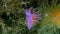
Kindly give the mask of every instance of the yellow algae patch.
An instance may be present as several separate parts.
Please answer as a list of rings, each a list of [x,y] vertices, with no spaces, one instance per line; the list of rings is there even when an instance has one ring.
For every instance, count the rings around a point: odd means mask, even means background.
[[[58,28],[60,28],[60,10],[58,10],[54,12],[51,14],[51,17],[55,25],[57,25]]]

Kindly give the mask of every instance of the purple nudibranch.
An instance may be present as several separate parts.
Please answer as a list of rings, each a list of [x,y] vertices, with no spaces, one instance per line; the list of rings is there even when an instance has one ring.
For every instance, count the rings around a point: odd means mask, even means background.
[[[29,30],[31,30],[32,27],[34,23],[35,23],[33,19],[33,15],[29,10],[25,10],[26,18],[26,25]],[[36,19],[38,23],[38,20],[41,20],[41,16],[38,15],[38,19]]]

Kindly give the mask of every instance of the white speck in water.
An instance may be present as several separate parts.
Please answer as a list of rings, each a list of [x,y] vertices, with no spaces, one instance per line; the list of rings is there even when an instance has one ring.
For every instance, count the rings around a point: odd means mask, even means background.
[[[48,14],[45,14],[45,16],[48,16]]]

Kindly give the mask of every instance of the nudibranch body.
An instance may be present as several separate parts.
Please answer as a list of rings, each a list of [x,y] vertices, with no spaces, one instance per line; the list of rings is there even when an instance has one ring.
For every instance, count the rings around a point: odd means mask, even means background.
[[[35,12],[31,13],[33,11],[31,11],[27,9],[25,10],[26,18],[26,25],[29,30],[34,26],[34,24],[38,22],[39,18],[37,17],[39,17],[38,13]]]

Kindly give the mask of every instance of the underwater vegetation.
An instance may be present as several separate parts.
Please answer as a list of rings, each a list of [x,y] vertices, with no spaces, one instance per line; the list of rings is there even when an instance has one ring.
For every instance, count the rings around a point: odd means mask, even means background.
[[[0,34],[60,34],[60,0],[0,0]],[[38,9],[38,11],[42,14],[43,14],[41,18],[41,22],[40,20],[38,24],[37,22],[36,25],[35,25],[30,29],[32,30],[28,30],[27,26],[26,28],[26,22],[25,24],[26,20],[26,17],[25,19],[26,15],[23,13],[25,9],[25,7],[27,3],[34,6],[34,8]]]

